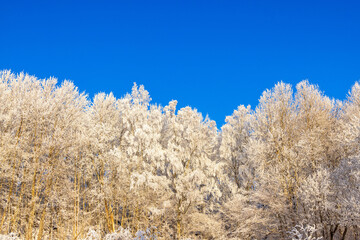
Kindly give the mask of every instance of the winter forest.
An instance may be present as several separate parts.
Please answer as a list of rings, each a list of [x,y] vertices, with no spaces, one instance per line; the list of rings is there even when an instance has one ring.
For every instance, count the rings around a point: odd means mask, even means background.
[[[166,107],[152,103],[149,93],[141,86],[134,85],[130,93],[119,99],[110,94],[99,93],[91,100],[70,81],[58,84],[55,78],[41,79],[23,73],[15,74],[10,71],[0,71],[0,239],[70,239],[75,240],[110,239],[260,239],[360,239],[360,83],[355,83],[344,101],[331,99],[308,81],[303,81],[294,86],[281,82],[263,93],[256,108],[240,105],[221,128],[195,109],[188,107],[177,109],[177,100],[172,100]]]

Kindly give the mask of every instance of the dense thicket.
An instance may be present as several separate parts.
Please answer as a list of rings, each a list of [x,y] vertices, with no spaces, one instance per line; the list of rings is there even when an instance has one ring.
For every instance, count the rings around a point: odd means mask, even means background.
[[[256,108],[240,106],[226,119],[226,123],[219,132],[215,123],[190,107],[176,109],[177,101],[172,101],[164,107],[149,103],[151,99],[144,87],[135,85],[130,93],[118,100],[111,94],[100,93],[91,101],[68,80],[57,86],[54,78],[41,80],[23,73],[16,75],[8,71],[1,71],[0,79],[0,235],[14,234],[22,239],[116,239],[116,234],[148,239],[319,239],[360,239],[360,85],[356,82],[345,101],[336,101],[327,97],[315,86],[303,81],[297,84],[295,93],[290,85],[281,82],[263,93]]]

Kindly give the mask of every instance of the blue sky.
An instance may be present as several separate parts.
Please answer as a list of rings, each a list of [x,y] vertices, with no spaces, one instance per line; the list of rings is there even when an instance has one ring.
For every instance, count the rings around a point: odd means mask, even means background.
[[[360,79],[360,1],[258,1],[254,0],[242,1],[175,1],[170,0],[164,1],[53,1],[1,1],[0,28],[0,69],[10,69],[17,73],[23,71],[41,78],[55,76],[61,81],[70,78],[83,91],[87,92],[91,98],[98,92],[113,92],[116,97],[121,97],[132,88],[133,82],[144,84],[154,102],[165,105],[172,99],[178,100],[180,107],[190,105],[216,121],[219,128],[224,122],[225,116],[230,115],[239,104],[256,106],[261,93],[281,80],[294,85],[305,78],[318,85],[328,96],[343,99],[354,82]]]

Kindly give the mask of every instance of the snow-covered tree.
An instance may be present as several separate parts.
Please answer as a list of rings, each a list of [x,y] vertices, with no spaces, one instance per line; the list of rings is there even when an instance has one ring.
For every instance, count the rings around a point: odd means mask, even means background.
[[[214,159],[217,141],[217,131],[215,123],[207,118],[203,119],[200,113],[189,107],[182,108],[177,113],[175,112],[177,101],[172,101],[165,109],[166,116],[163,145],[166,150],[163,173],[168,183],[169,189],[170,213],[174,215],[173,219],[176,221],[176,235],[179,240],[182,235],[186,233],[183,228],[183,223],[184,217],[197,210],[204,212],[206,211],[205,203],[210,201],[210,198],[215,198],[220,196],[220,192],[217,187],[217,174],[220,170],[217,163]]]
[[[78,155],[84,132],[83,121],[86,114],[85,110],[88,103],[86,96],[79,93],[76,87],[71,83],[66,81],[60,86],[56,87],[56,79],[39,80],[32,76],[23,74],[15,75],[7,71],[0,72],[1,86],[1,113],[2,118],[0,122],[1,140],[0,150],[1,154],[1,217],[0,228],[2,232],[18,231],[25,239],[33,239],[34,233],[40,240],[45,231],[51,235],[54,228],[61,228],[63,217],[68,217],[58,212],[67,210],[67,206],[62,205],[63,201],[55,196],[69,198],[69,196],[63,187],[69,183],[68,173],[72,168],[72,162]]]
[[[0,238],[9,239],[146,239],[279,239],[358,239],[360,235],[360,147],[360,84],[355,82],[345,102],[331,100],[316,86],[304,81],[297,84],[295,93],[290,85],[281,82],[263,93],[255,110],[240,105],[227,120],[219,133],[215,123],[191,107],[176,109],[177,101],[173,100],[165,108],[151,103],[150,95],[143,86],[134,85],[130,93],[118,99],[113,94],[98,93],[91,102],[69,80],[58,85],[55,78],[41,79],[22,73],[16,75],[8,71],[0,71]]]
[[[224,160],[226,164],[226,170],[228,175],[231,179],[230,183],[236,183],[236,188],[240,189],[241,188],[248,190],[252,187],[254,179],[254,170],[249,158],[248,153],[251,131],[251,122],[252,118],[250,106],[246,107],[242,105],[234,111],[233,115],[226,117],[226,124],[221,129],[221,136],[220,155]]]

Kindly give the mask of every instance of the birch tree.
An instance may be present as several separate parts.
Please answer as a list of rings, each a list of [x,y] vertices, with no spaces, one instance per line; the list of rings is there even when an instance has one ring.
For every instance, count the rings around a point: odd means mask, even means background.
[[[1,227],[3,232],[18,231],[27,239],[33,239],[34,234],[40,240],[45,230],[50,232],[62,222],[56,216],[54,208],[60,209],[58,202],[53,195],[63,193],[62,188],[55,187],[59,182],[66,183],[70,180],[66,177],[66,169],[69,169],[69,163],[76,152],[75,143],[79,132],[83,132],[81,124],[87,102],[86,96],[79,94],[75,86],[69,82],[64,82],[60,87],[56,87],[56,79],[39,80],[32,76],[23,74],[15,75],[8,72],[1,73],[3,95],[8,99],[3,99],[5,119],[1,123],[2,136],[1,150],[2,161],[5,165],[10,164],[11,173],[5,168],[0,168],[11,175],[10,179],[2,180],[2,190],[7,198],[2,212]],[[15,127],[9,128],[10,124],[19,124]],[[12,109],[9,113],[7,109]],[[38,228],[34,229],[35,224]]]
[[[216,185],[217,167],[217,163],[212,159],[215,152],[217,132],[215,123],[207,118],[203,119],[200,113],[189,107],[182,108],[175,114],[177,101],[173,101],[165,108],[166,120],[166,130],[163,143],[166,150],[165,163],[162,165],[165,166],[164,173],[170,186],[170,194],[169,199],[173,207],[172,211],[173,217],[176,223],[176,238],[178,239],[187,234],[184,228],[183,223],[184,217],[197,209],[205,209],[205,200],[211,196],[218,197],[220,193]]]

